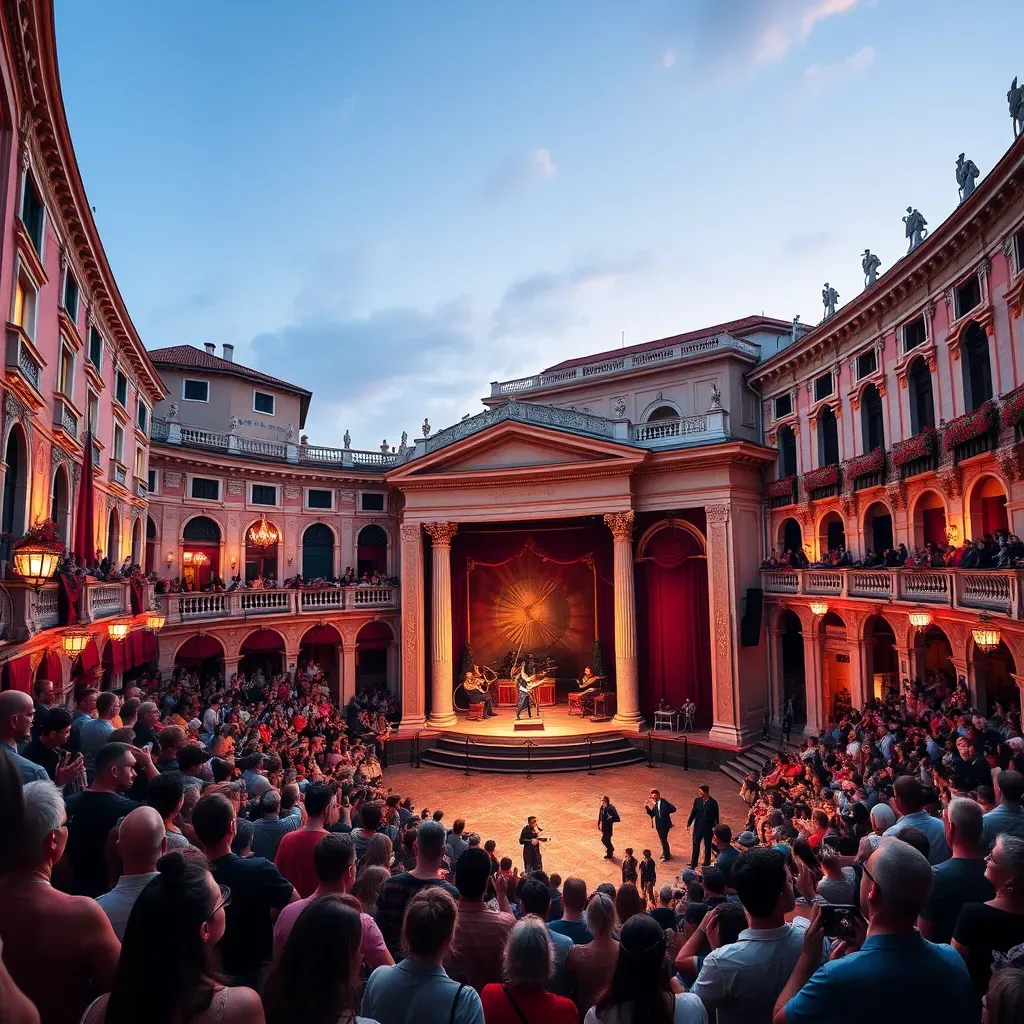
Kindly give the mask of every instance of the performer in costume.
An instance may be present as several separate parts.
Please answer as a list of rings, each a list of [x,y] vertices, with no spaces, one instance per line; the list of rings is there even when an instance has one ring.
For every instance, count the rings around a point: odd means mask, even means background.
[[[601,681],[605,677],[594,675],[589,665],[584,668],[582,677],[578,681],[582,696],[593,696],[602,691]]]
[[[487,684],[481,675],[473,671],[466,671],[463,683],[466,694],[469,705],[484,704],[484,717],[495,717],[496,713],[493,704],[493,696],[488,690]]]
[[[532,719],[532,693],[535,681],[535,676],[527,674],[524,662],[517,676],[517,686],[518,700],[516,714],[516,719],[519,720],[523,710],[527,711],[528,717]]]
[[[612,837],[614,824],[621,820],[616,809],[610,802],[609,797],[603,796],[599,808],[597,824],[602,836],[602,842],[606,850],[604,859],[612,859],[614,851]]]
[[[542,859],[540,847],[540,843],[547,840],[539,835],[542,831],[538,824],[537,816],[530,816],[520,834],[520,842],[523,848],[524,871],[529,872],[542,871]]]

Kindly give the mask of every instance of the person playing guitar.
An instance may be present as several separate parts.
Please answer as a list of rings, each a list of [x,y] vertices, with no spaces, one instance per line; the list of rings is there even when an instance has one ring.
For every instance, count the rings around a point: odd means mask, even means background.
[[[577,682],[583,696],[592,696],[601,690],[600,682],[605,677],[594,675],[589,665],[584,668],[582,677]]]
[[[488,685],[482,676],[473,671],[467,671],[462,684],[467,696],[469,705],[484,704],[484,717],[495,717],[496,713],[493,704],[493,695],[488,692]]]
[[[525,661],[516,675],[518,698],[516,714],[516,719],[519,720],[523,710],[527,711],[528,717],[532,719],[533,692],[540,684],[541,680],[535,675],[527,674]],[[538,704],[538,715],[541,713]]]

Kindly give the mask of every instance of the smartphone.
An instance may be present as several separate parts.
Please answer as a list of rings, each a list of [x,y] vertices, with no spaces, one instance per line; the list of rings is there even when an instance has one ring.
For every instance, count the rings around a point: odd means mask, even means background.
[[[855,922],[860,913],[854,905],[837,905],[829,904],[821,907],[821,914],[825,937],[844,939],[852,939],[855,935]]]
[[[148,752],[152,752],[153,746],[153,742],[151,741],[143,745],[143,749]]]

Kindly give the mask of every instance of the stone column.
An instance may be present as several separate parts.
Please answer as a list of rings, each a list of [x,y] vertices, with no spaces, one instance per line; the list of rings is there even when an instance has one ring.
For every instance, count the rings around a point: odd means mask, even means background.
[[[824,683],[822,667],[822,643],[813,626],[809,627],[805,624],[802,631],[804,647],[804,665],[806,722],[804,731],[806,735],[820,735],[823,724],[822,707],[822,699],[824,692]]]
[[[783,634],[781,629],[771,627],[768,631],[768,642],[767,647],[769,690],[772,704],[772,720],[781,723],[782,712],[785,701],[782,661],[781,643]]]
[[[451,594],[451,542],[457,531],[457,524],[446,522],[425,523],[425,528],[432,542],[432,707],[429,723],[432,727],[447,727],[456,723],[453,701],[453,681]]]
[[[346,638],[342,651],[342,663],[341,685],[342,707],[356,694],[356,647],[355,640]]]
[[[739,702],[737,670],[737,626],[734,613],[734,588],[732,578],[732,555],[730,509],[727,504],[705,506],[707,530],[706,554],[708,566],[709,608],[713,706],[713,724],[709,738],[732,745],[739,745],[743,740],[739,725]]]
[[[400,729],[404,731],[415,731],[425,725],[425,686],[423,621],[424,623],[423,567],[421,529],[420,524],[406,523],[401,526],[401,560],[400,571],[402,651],[401,670],[402,717]]]
[[[388,643],[386,660],[387,682],[387,688],[390,693],[399,694],[398,680],[398,646],[397,641],[393,640]]]
[[[224,678],[226,683],[230,683],[232,674],[237,674],[240,657],[236,655],[235,657],[225,657],[224,662]]]
[[[639,706],[633,547],[632,543],[634,519],[633,509],[624,512],[606,514],[603,519],[613,535],[614,575],[614,612],[616,679],[616,705],[615,724],[637,726],[642,719]]]
[[[868,659],[868,648],[872,641],[868,639],[850,639],[849,644],[851,691],[851,698],[854,707],[860,710],[865,706],[866,701],[871,695],[872,689],[866,677],[866,667]]]

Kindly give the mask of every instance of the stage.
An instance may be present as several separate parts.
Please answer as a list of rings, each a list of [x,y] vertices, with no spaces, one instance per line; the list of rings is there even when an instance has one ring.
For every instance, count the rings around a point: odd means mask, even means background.
[[[637,727],[630,728],[614,724],[612,720],[594,722],[588,717],[570,716],[566,704],[555,704],[542,707],[542,716],[538,718],[535,708],[532,724],[543,723],[543,729],[528,729],[516,730],[515,708],[506,707],[495,708],[498,716],[477,721],[467,721],[465,714],[459,714],[458,723],[443,730],[447,734],[475,737],[500,742],[502,738],[520,741],[529,738],[541,743],[544,738],[563,738],[639,732]],[[525,727],[531,725],[531,720],[524,715],[518,724]]]

